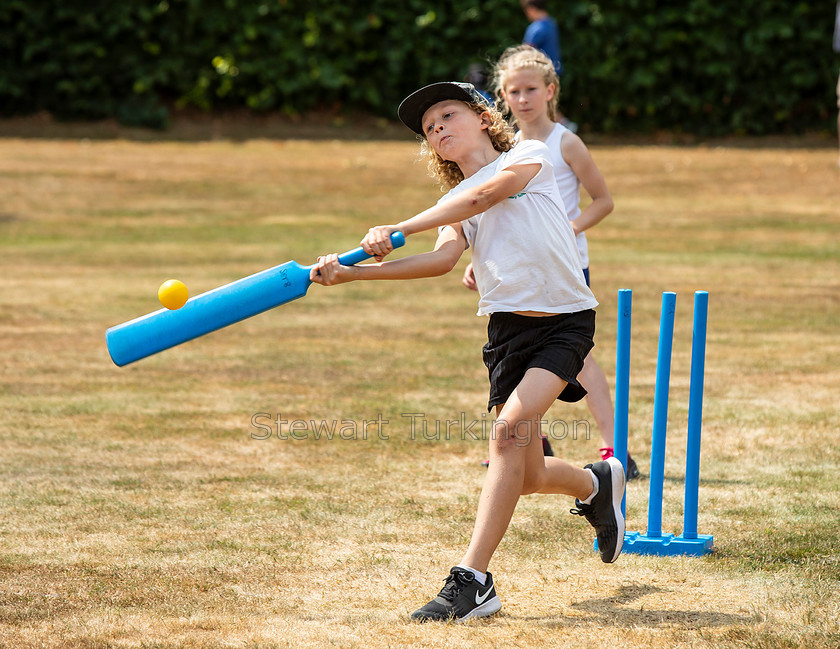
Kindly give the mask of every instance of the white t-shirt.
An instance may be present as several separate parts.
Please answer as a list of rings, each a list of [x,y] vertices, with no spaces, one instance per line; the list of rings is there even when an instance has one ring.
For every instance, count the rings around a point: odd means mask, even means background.
[[[555,179],[559,189],[569,221],[573,221],[581,214],[580,203],[580,180],[562,156],[561,141],[568,129],[557,122],[545,142],[549,150],[550,160],[554,168]],[[588,268],[590,264],[587,239],[584,231],[576,234],[576,242],[581,262],[582,268]],[[516,138],[520,137],[521,133],[517,133]]]
[[[597,307],[597,301],[585,282],[572,230],[565,213],[546,145],[537,140],[527,140],[518,144],[449,191],[440,200],[445,201],[463,191],[483,183],[499,172],[514,165],[539,163],[542,167],[521,193],[504,200],[488,210],[462,222],[463,231],[472,250],[472,262],[480,297],[478,315],[487,315],[495,312],[534,311],[550,313],[571,313]]]

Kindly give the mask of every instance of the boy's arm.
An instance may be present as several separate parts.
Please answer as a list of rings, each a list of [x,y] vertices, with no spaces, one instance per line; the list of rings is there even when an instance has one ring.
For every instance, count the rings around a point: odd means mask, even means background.
[[[505,199],[522,191],[536,175],[542,166],[538,163],[526,163],[509,167],[496,174],[484,183],[464,191],[396,225],[377,226],[371,229],[360,244],[367,253],[380,259],[393,250],[389,236],[395,231],[401,231],[406,236],[445,225],[457,223],[489,209]]]
[[[457,263],[467,246],[467,242],[459,223],[442,230],[432,251],[406,257],[396,260],[379,263],[349,266],[344,266],[339,263],[336,254],[319,257],[318,262],[310,273],[310,278],[313,282],[325,285],[339,284],[357,280],[385,280],[412,279],[438,276],[448,273]]]

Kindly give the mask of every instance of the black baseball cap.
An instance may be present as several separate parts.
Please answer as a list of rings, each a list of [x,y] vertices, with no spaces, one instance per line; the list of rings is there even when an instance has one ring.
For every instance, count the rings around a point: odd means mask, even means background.
[[[422,122],[422,117],[429,108],[442,101],[451,100],[457,100],[472,103],[484,104],[490,107],[488,102],[472,84],[464,82],[441,82],[428,85],[416,91],[404,99],[398,107],[398,116],[403,123],[417,134],[423,135]]]

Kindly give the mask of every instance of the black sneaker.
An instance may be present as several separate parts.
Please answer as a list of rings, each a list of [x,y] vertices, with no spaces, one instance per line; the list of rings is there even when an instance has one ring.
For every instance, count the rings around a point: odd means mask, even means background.
[[[587,465],[584,467],[592,470],[599,480],[599,490],[591,504],[586,505],[577,500],[575,502],[577,509],[570,509],[571,513],[584,516],[595,530],[602,562],[613,563],[621,553],[624,539],[625,523],[621,508],[625,485],[625,477],[621,462],[612,456],[605,461]]]
[[[635,480],[640,478],[641,474],[634,459],[628,453],[627,462],[627,467],[626,480]]]
[[[487,583],[482,586],[476,579],[472,572],[458,567],[453,567],[445,581],[444,586],[437,597],[411,615],[411,619],[422,622],[431,621],[444,621],[463,620],[491,615],[499,611],[502,603],[496,594],[493,579],[491,573],[487,573]]]

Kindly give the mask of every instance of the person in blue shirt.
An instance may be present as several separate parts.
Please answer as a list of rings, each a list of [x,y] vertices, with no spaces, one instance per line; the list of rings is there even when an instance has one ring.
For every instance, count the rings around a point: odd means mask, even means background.
[[[523,43],[530,45],[546,54],[552,60],[557,76],[562,76],[563,68],[558,25],[548,12],[545,0],[521,0],[522,9],[530,23],[523,38]]]
[[[523,38],[523,44],[530,45],[546,54],[552,61],[558,78],[562,76],[563,66],[559,30],[556,22],[547,11],[547,4],[545,0],[519,0],[526,17],[530,23]],[[557,119],[561,124],[574,133],[577,133],[577,124],[569,120],[558,110]]]

